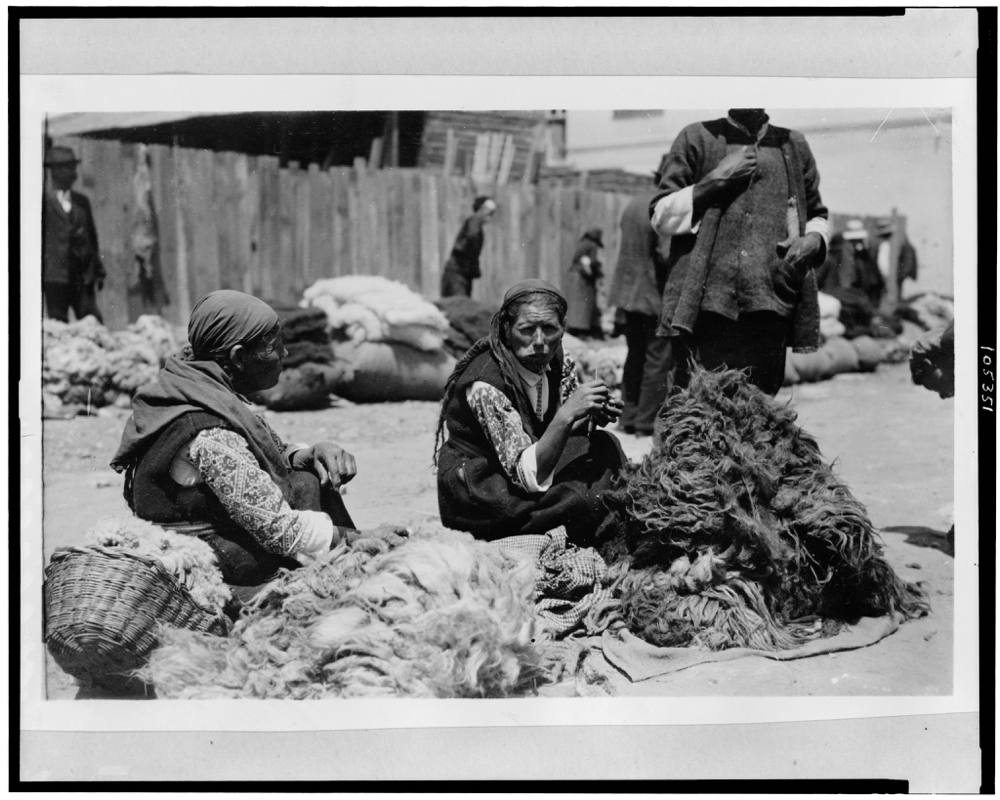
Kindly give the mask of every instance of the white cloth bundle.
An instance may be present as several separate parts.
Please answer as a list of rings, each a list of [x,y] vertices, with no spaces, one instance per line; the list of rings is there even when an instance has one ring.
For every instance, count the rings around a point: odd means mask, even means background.
[[[331,332],[354,342],[396,342],[406,344],[424,351],[441,350],[448,325],[447,319],[439,309],[403,284],[378,276],[355,275],[319,280],[305,291],[300,306],[321,308],[326,312]]]

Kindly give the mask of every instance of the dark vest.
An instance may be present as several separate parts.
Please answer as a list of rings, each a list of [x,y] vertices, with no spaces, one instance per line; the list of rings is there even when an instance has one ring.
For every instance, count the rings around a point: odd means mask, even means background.
[[[164,430],[137,463],[131,485],[131,498],[125,496],[137,517],[156,523],[209,522],[225,527],[235,526],[222,504],[208,486],[203,483],[188,487],[177,484],[169,474],[169,468],[180,447],[195,437],[200,431],[212,428],[227,427],[223,419],[213,414],[198,411],[185,414]]]
[[[480,381],[487,383],[501,391],[518,410],[518,404],[512,390],[507,386],[499,367],[491,352],[487,351],[475,358],[458,379],[456,389],[445,410],[445,415],[449,436],[446,444],[470,456],[484,456],[499,464],[499,460],[491,443],[467,401],[466,392],[473,382]],[[562,358],[557,356],[551,363],[549,371],[545,377],[549,383],[549,407],[540,421],[530,410],[519,411],[524,428],[535,442],[540,438],[554,417],[559,405],[558,401],[563,364]]]

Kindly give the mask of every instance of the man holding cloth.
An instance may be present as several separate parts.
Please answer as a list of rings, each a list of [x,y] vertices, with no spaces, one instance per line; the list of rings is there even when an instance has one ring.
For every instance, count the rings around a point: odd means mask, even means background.
[[[660,235],[672,237],[659,331],[670,340],[675,386],[687,386],[690,360],[710,370],[721,367],[747,370],[750,382],[772,397],[782,385],[787,345],[806,353],[819,347],[819,315],[815,267],[823,262],[829,239],[828,213],[819,196],[819,177],[811,151],[801,133],[770,125],[765,109],[731,109],[727,118],[692,124],[682,129],[665,160],[660,190],[650,206],[652,226]]]

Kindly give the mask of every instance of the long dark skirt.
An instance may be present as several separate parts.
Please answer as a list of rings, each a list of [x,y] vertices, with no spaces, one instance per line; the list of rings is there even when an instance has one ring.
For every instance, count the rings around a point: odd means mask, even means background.
[[[626,461],[617,438],[603,431],[596,431],[589,437],[582,433],[572,434],[557,464],[551,489],[542,494],[532,494],[519,489],[512,484],[494,457],[467,454],[446,442],[439,461],[438,490],[440,514],[443,524],[451,528],[470,532],[478,539],[491,540],[511,535],[543,533],[561,525],[565,525],[570,542],[583,546],[596,545],[602,537],[609,513],[602,499]]]

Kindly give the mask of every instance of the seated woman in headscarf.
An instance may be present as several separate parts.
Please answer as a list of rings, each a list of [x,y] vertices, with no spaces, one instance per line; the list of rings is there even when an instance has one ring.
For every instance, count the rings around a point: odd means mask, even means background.
[[[339,493],[339,486],[356,476],[355,458],[330,441],[309,446],[285,444],[264,419],[252,411],[243,395],[275,386],[280,375],[284,353],[278,316],[266,303],[240,292],[224,290],[209,293],[193,308],[188,328],[189,345],[177,356],[168,357],[157,382],[137,391],[119,448],[111,464],[116,471],[125,473],[125,498],[136,516],[172,530],[197,536],[214,547],[224,582],[236,586],[256,586],[272,578],[280,567],[293,568],[309,561],[344,540],[352,541],[358,534]],[[396,542],[405,529],[387,527],[371,532]]]
[[[457,364],[446,386],[436,440],[439,506],[442,522],[451,528],[470,532],[478,538],[489,540],[512,535],[544,532],[565,524],[570,542],[584,546],[601,543],[609,515],[602,499],[625,460],[617,439],[593,427],[606,425],[620,417],[621,404],[611,397],[608,387],[598,379],[579,385],[572,358],[561,348],[568,303],[555,287],[542,280],[526,280],[510,288],[492,321],[490,335],[478,341]]]

